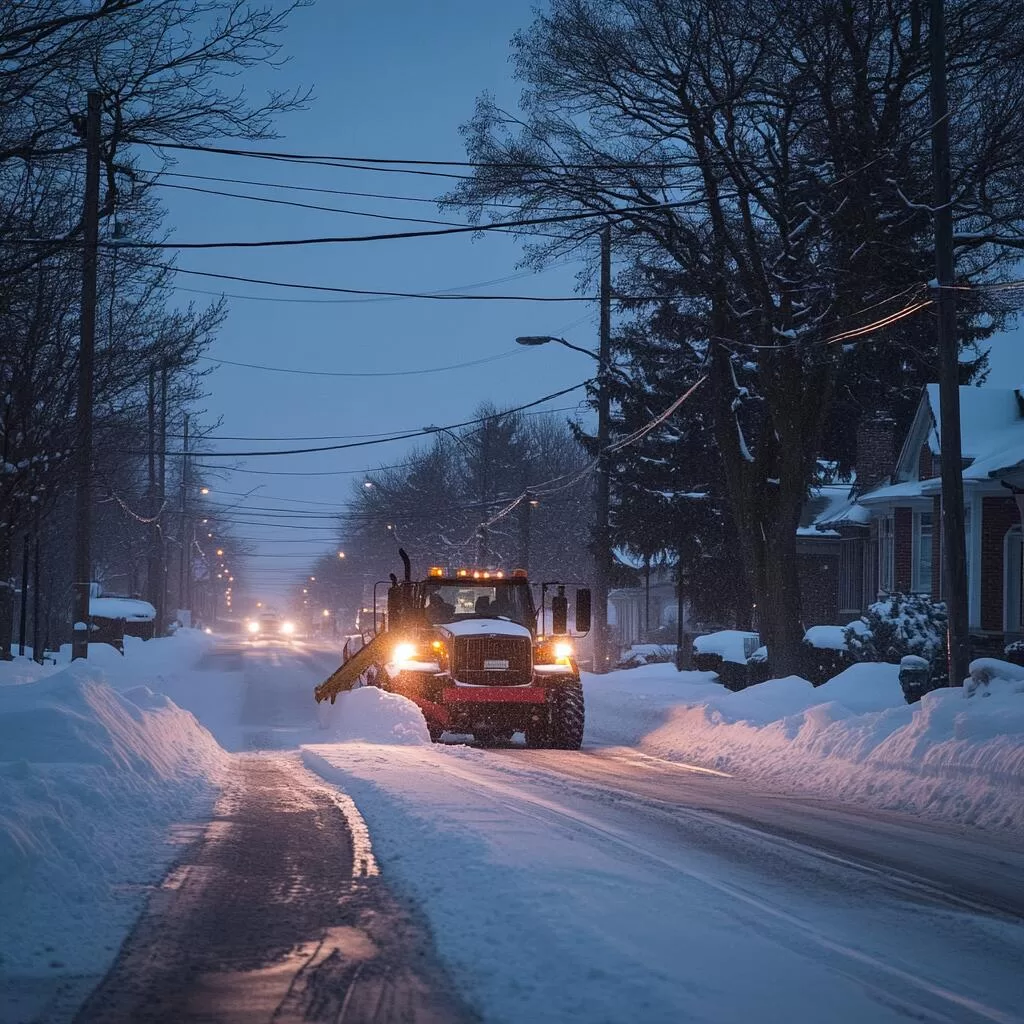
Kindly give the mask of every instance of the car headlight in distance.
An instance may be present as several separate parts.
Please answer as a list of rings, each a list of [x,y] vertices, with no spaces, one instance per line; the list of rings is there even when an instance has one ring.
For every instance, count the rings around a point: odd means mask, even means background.
[[[567,642],[558,642],[554,644],[553,650],[556,660],[563,660],[569,658],[573,653],[573,648],[571,644]]]
[[[394,649],[393,654],[393,660],[396,662],[404,662],[412,660],[416,653],[416,648],[414,644],[410,643],[398,643]]]
[[[281,624],[281,632],[287,635],[293,634],[295,630],[295,626],[293,622],[286,621]]]
[[[258,633],[260,629],[258,622],[254,621],[250,621],[247,626],[249,633],[254,634]]]

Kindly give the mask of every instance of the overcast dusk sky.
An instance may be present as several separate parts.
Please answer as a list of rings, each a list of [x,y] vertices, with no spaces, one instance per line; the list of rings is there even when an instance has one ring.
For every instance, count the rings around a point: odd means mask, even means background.
[[[494,362],[441,373],[350,378],[276,373],[222,364],[208,378],[207,422],[222,416],[216,435],[226,438],[350,438],[467,420],[481,401],[514,406],[574,384],[593,374],[591,361],[558,346],[524,350],[513,345],[516,334],[557,334],[588,347],[596,344],[596,305],[588,303],[473,302],[347,299],[178,275],[181,288],[257,299],[231,298],[228,319],[210,354],[217,359],[307,370],[372,374],[425,370],[495,356]],[[386,0],[376,3],[323,1],[295,13],[283,42],[291,62],[280,71],[247,73],[247,88],[313,86],[316,95],[308,110],[280,119],[280,138],[260,147],[302,153],[444,160],[465,159],[458,128],[471,116],[477,94],[490,90],[506,107],[514,107],[520,87],[512,80],[509,40],[533,18],[528,0],[482,3],[477,0]],[[428,292],[454,289],[532,295],[573,295],[578,263],[535,274],[521,270],[521,245],[509,236],[460,236],[301,248],[183,252],[180,268],[349,288]],[[233,461],[240,469],[210,484],[224,502],[271,505],[345,502],[364,468],[401,461],[412,442],[397,442],[329,453]],[[174,240],[187,241],[300,237],[405,230],[414,224],[164,189]],[[450,186],[446,179],[376,171],[315,167],[205,154],[180,154],[174,172],[433,199]],[[269,591],[332,545],[337,530],[326,519],[320,532],[247,525],[236,532],[260,542],[250,578]],[[168,177],[170,183],[241,192],[391,216],[462,220],[458,212],[439,213],[433,204],[294,192]],[[1024,383],[1019,332],[994,346],[992,383]],[[222,451],[309,446],[332,441],[224,440],[213,442]],[[550,404],[567,416],[581,399],[581,391]],[[181,298],[204,302],[210,296],[182,290]],[[240,495],[259,485],[258,494],[244,500]]]

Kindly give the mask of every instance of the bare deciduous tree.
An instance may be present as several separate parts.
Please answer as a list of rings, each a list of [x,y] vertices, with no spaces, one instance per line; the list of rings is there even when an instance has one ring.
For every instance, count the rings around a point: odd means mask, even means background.
[[[526,83],[521,116],[502,110],[485,95],[464,132],[476,171],[446,199],[482,217],[490,202],[515,200],[527,213],[551,208],[595,211],[614,222],[617,250],[653,281],[669,270],[680,312],[695,326],[687,339],[709,374],[715,441],[721,455],[727,499],[741,545],[735,571],[746,571],[777,675],[797,669],[801,631],[795,533],[824,438],[836,387],[852,365],[877,358],[851,342],[867,338],[887,346],[910,333],[838,337],[875,321],[896,324],[924,309],[932,271],[927,37],[921,0],[870,0],[855,5],[834,0],[551,0],[550,9],[514,40],[517,75]],[[1008,177],[1024,155],[1024,109],[1017,56],[1024,12],[1009,4],[966,2],[949,4],[949,71],[954,123],[959,262],[964,279],[993,279],[1007,267],[1021,236],[1022,199]],[[581,248],[595,228],[577,223],[532,250],[535,261]],[[889,349],[885,364],[898,366],[904,356]]]

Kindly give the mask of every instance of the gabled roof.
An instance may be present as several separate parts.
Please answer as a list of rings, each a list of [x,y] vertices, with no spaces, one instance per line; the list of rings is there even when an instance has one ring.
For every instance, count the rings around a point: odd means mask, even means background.
[[[800,537],[826,536],[838,536],[838,526],[865,526],[870,520],[870,514],[853,495],[851,483],[821,485],[813,489],[803,509],[797,533]]]
[[[964,458],[979,459],[987,456],[1024,436],[1024,411],[1020,391],[1013,388],[1004,388],[961,386],[959,390],[962,454]],[[933,425],[928,436],[929,448],[933,454],[939,454],[939,384],[928,384],[925,391]]]
[[[994,454],[1024,444],[1024,402],[1018,389],[961,386],[959,390],[961,413],[961,445],[963,458],[974,462],[987,461]],[[907,433],[893,476],[893,483],[900,484],[918,479],[918,459],[921,446],[926,444],[933,455],[940,455],[939,385],[930,383],[923,391],[915,416]],[[987,477],[987,470],[979,477],[968,470],[965,479]]]

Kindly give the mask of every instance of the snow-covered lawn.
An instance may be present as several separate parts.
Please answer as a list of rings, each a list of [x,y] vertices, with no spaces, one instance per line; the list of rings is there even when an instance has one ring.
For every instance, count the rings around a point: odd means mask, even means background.
[[[183,675],[206,650],[211,640],[196,632],[147,643],[129,641],[125,658],[108,647],[91,647],[89,663],[40,667],[23,659],[0,665],[0,982],[28,987],[26,979],[103,973],[136,917],[148,886],[160,881],[176,852],[174,826],[193,823],[211,808],[226,755],[196,718],[156,691],[163,680]]]
[[[799,677],[776,678],[733,694],[717,683],[712,673],[679,672],[664,664],[586,677],[587,743],[636,748],[659,757],[723,771],[774,789],[929,816],[976,826],[1024,830],[1024,686],[999,679],[968,697],[973,687],[938,690],[907,706],[898,681],[898,665],[856,664],[817,689]],[[993,671],[1013,675],[1013,665]]]

